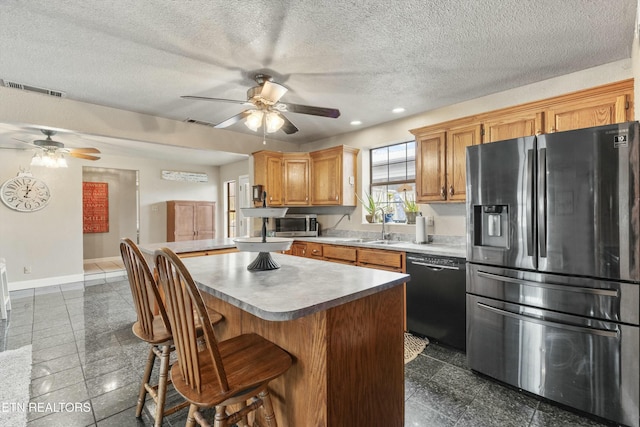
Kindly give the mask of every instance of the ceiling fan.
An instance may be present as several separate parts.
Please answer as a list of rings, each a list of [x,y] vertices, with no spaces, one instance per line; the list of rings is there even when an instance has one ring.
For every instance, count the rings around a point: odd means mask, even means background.
[[[66,148],[62,142],[54,141],[51,137],[57,133],[52,130],[44,129],[40,129],[43,134],[46,135],[46,139],[40,139],[30,142],[25,141],[15,138],[14,139],[33,148],[39,149],[34,155],[31,162],[31,166],[62,167],[67,167],[64,155],[67,154],[72,157],[95,161],[101,159],[94,154],[100,154],[99,150],[91,147],[77,148]]]
[[[246,101],[198,96],[182,96],[180,98],[210,101],[216,101],[248,105],[253,107],[233,116],[214,126],[216,128],[226,128],[246,118],[245,125],[255,132],[264,124],[263,132],[272,133],[281,129],[287,134],[297,133],[298,129],[283,113],[287,112],[333,118],[339,117],[341,112],[337,109],[311,106],[280,102],[281,97],[289,90],[285,87],[274,82],[270,75],[260,73],[255,75],[254,79],[258,85],[248,89]]]

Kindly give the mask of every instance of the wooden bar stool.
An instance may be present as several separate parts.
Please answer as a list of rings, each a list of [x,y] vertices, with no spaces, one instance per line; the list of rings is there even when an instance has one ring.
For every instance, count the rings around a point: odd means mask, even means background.
[[[175,389],[191,404],[186,425],[192,427],[196,421],[201,426],[210,426],[199,410],[216,406],[214,427],[224,427],[236,424],[246,427],[248,414],[262,407],[267,426],[276,427],[275,415],[268,389],[269,382],[286,372],[292,364],[292,357],[278,346],[256,334],[245,334],[226,340],[218,342],[210,325],[209,316],[201,295],[190,274],[178,256],[169,249],[163,248],[155,251],[155,262],[160,284],[165,294],[165,307],[172,327],[178,359],[171,369],[171,376]],[[194,328],[198,321],[203,325],[204,346],[199,345]],[[229,405],[239,405],[239,410],[227,413]]]
[[[140,417],[144,406],[147,392],[151,395],[156,404],[154,426],[161,426],[163,417],[171,414],[187,406],[189,402],[183,402],[168,409],[164,409],[168,384],[172,383],[168,377],[170,354],[174,349],[170,324],[159,290],[156,280],[138,247],[129,238],[121,239],[120,247],[121,255],[127,272],[138,320],[132,326],[133,333],[140,339],[149,343],[150,347],[137,402],[136,417]],[[160,359],[159,377],[158,384],[154,385],[149,383],[156,356]],[[222,320],[222,316],[216,312],[211,312],[208,320],[214,324]],[[202,329],[197,325],[200,336]]]

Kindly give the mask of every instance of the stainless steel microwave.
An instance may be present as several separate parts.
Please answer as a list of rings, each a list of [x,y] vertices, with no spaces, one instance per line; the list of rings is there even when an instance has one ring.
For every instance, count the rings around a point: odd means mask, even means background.
[[[318,234],[317,214],[290,214],[283,217],[275,218],[275,235],[281,237],[299,237],[303,236],[308,237],[316,237]]]

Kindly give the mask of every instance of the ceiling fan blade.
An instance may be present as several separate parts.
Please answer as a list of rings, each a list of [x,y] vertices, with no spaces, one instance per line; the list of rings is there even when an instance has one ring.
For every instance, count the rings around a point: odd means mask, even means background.
[[[231,103],[238,104],[250,104],[249,102],[245,101],[233,100],[220,98],[216,98],[199,96],[181,96],[181,98],[186,99],[200,100],[209,101],[215,101]]]
[[[91,155],[74,152],[69,152],[71,153],[68,153],[71,157],[80,158],[82,159],[95,161],[100,159],[100,157],[95,156]]]
[[[287,134],[292,134],[298,132],[298,128],[287,118],[284,115],[280,114],[280,116],[284,121],[284,125],[280,128]]]
[[[296,113],[303,114],[313,115],[325,117],[336,118],[340,116],[340,112],[338,109],[318,107],[287,103],[283,103],[279,102],[276,107],[280,111]]]
[[[31,145],[33,148],[33,144],[31,142],[23,140],[13,137],[12,139],[20,142],[26,144]]]
[[[214,126],[216,128],[225,128],[234,124],[244,119],[250,114],[252,110],[246,110],[242,112],[229,118],[222,122]]]
[[[25,151],[30,150],[30,148],[22,147],[0,147],[0,149],[13,150]]]
[[[271,102],[273,104],[277,103],[279,100],[288,90],[287,88],[277,83],[270,81],[265,81],[263,85],[262,89],[260,93],[260,97]]]
[[[92,153],[97,154],[101,153],[98,149],[90,147],[86,147],[82,148],[73,148],[69,149],[69,152],[72,153]]]

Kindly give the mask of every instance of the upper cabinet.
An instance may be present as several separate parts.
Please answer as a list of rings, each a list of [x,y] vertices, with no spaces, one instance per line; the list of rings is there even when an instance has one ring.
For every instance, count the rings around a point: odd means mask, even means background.
[[[481,126],[476,124],[452,128],[447,131],[446,152],[446,196],[448,201],[466,201],[466,147],[481,144]]]
[[[356,206],[356,186],[358,149],[349,147],[345,145],[335,147],[310,153],[311,161],[311,204],[317,206]]]
[[[254,182],[263,185],[263,189],[267,194],[267,204],[270,206],[279,206],[283,205],[283,166],[282,153],[267,151],[260,151],[253,154],[254,160]]]
[[[360,150],[343,145],[310,153],[311,163],[311,204],[333,206],[339,205],[346,206],[356,206],[356,199],[357,155]]]
[[[545,111],[545,116],[547,120],[546,133],[550,133],[624,122],[633,119],[628,113],[629,109],[629,96],[625,94],[605,94],[592,98],[579,100],[560,105],[553,106]]]
[[[289,206],[302,206],[309,205],[310,201],[309,193],[310,191],[310,161],[308,153],[283,153],[283,170],[284,192],[284,205]]]
[[[465,165],[466,147],[481,143],[481,125],[471,124],[440,130],[432,133],[416,134],[416,187],[417,201],[422,203],[452,201],[464,201],[466,196],[466,169]]]
[[[510,114],[503,114],[492,118],[488,118],[483,123],[484,137],[482,142],[493,142],[520,137],[525,136],[531,136],[543,133],[543,113],[535,111],[526,111],[522,112],[514,112]]]
[[[410,131],[416,138],[416,181],[417,201],[422,203],[443,202],[464,202],[466,197],[466,146],[546,133],[576,129],[629,121],[634,119],[633,106],[634,80],[630,79],[590,89],[494,111],[488,112],[443,123],[428,126]]]
[[[263,185],[267,195],[267,204],[271,206],[311,206],[336,206],[340,205],[355,206],[356,202],[355,192],[356,188],[357,155],[360,150],[345,146],[339,146],[308,153],[286,153],[267,151],[261,151],[253,153],[254,161],[254,183]]]

